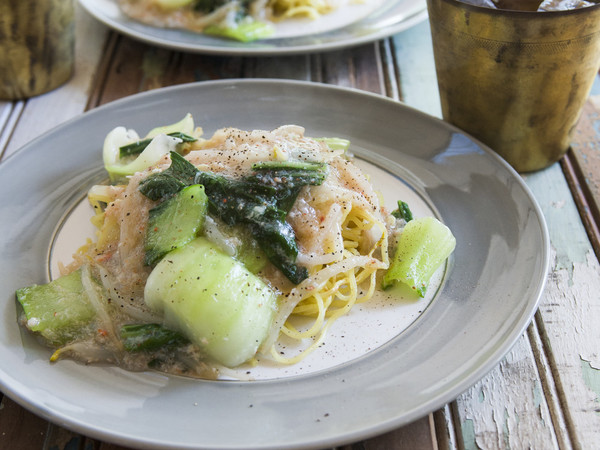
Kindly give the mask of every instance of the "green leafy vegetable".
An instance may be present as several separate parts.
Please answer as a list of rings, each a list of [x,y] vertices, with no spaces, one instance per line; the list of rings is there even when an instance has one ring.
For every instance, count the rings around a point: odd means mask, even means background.
[[[251,273],[255,274],[261,271],[265,266],[268,259],[264,251],[259,246],[256,240],[252,236],[250,231],[242,226],[233,228],[233,234],[240,236],[241,245],[236,250],[235,259],[241,262]]]
[[[193,6],[194,10],[205,13],[209,13],[226,4],[230,0],[193,0]]]
[[[274,26],[268,23],[255,20],[250,13],[251,0],[237,0],[235,15],[233,17],[229,16],[228,19],[216,24],[211,24],[204,28],[203,33],[210,35],[231,39],[243,42],[249,42],[268,37],[274,35]],[[193,7],[197,11],[208,14],[229,3],[229,0],[196,0]]]
[[[198,171],[193,165],[180,155],[175,152],[171,152],[171,166],[162,172],[149,176],[140,183],[139,191],[152,200],[162,200],[175,194],[185,187],[195,184],[200,184],[195,182],[196,175]]]
[[[151,351],[167,347],[173,347],[188,344],[190,341],[178,332],[169,329],[159,324],[131,324],[123,325],[120,330],[120,337],[124,347],[128,352]]]
[[[227,38],[243,42],[249,42],[265,38],[273,35],[274,31],[273,26],[267,23],[256,21],[250,21],[246,22],[240,22],[234,27],[217,24],[207,26],[203,31],[205,34]]]
[[[194,239],[203,229],[208,203],[207,197],[204,191],[204,187],[200,185],[192,185],[183,189],[173,196],[149,211],[149,219],[145,239],[145,256],[144,263],[151,266],[171,250],[182,246]]]
[[[287,213],[292,207],[302,187],[308,185],[321,185],[327,174],[327,165],[323,163],[301,162],[291,161],[293,162],[270,161],[254,164],[253,167],[256,173],[245,178],[244,181],[256,186],[254,189],[265,188],[265,195],[272,196],[275,200],[276,206]]]
[[[271,262],[278,268],[296,285],[308,276],[306,268],[299,266],[295,263],[298,252],[294,231],[285,219],[303,185],[321,185],[327,174],[327,165],[302,162],[302,167],[295,167],[296,164],[260,164],[255,167],[255,173],[239,180],[234,180],[208,172],[200,171],[178,153],[171,153],[172,165],[161,173],[151,175],[140,183],[140,191],[149,198],[156,200],[173,195],[187,185],[200,184],[204,186],[209,202],[209,211],[229,225],[242,224],[248,227],[254,237]]]
[[[89,301],[82,282],[82,270],[80,269],[43,285],[35,285],[16,290],[17,301],[22,305],[26,320],[25,324],[27,329],[39,335],[52,347],[58,347],[74,340],[82,336],[89,324],[93,322],[96,316],[95,310]]]
[[[403,219],[407,222],[413,220],[413,216],[412,212],[409,207],[409,206],[406,202],[399,200],[398,203],[398,208],[391,213],[393,216],[399,219]]]
[[[157,264],[149,276],[145,287],[144,298],[148,306],[165,317],[165,326],[180,332],[215,360],[229,367],[234,367],[252,358],[267,335],[271,325],[276,307],[277,294],[258,277],[252,274],[242,265],[204,237],[198,237],[187,245],[175,250]]]
[[[325,142],[331,150],[342,150],[347,151],[350,145],[350,141],[346,139],[333,137],[326,137],[324,138],[314,138],[318,141]]]
[[[173,9],[180,8],[192,3],[195,0],[155,0],[156,3],[160,6],[165,9]]]
[[[303,161],[265,161],[263,162],[255,163],[252,167],[253,170],[290,170],[292,171],[301,170],[314,173],[323,171],[326,167],[326,163],[322,163]]]
[[[149,145],[153,138],[147,138],[119,147],[119,157],[122,158],[135,155],[142,153],[145,148]],[[182,140],[182,142],[195,142],[197,139],[184,133],[178,132],[174,132],[166,134],[169,136],[174,137]]]
[[[148,132],[145,138],[151,138],[155,137],[160,134],[164,134],[168,135],[172,133],[181,133],[189,135],[193,134],[195,127],[193,118],[191,113],[187,113],[181,120],[177,122],[172,124],[159,126],[154,128]]]
[[[144,139],[139,139],[134,131],[121,126],[115,128],[106,136],[103,147],[103,159],[104,165],[113,183],[126,182],[126,177],[158,163],[164,156],[172,151],[180,151],[181,143],[174,136],[181,139],[181,135],[191,136],[194,132],[194,123],[192,115],[188,113],[178,122],[168,125],[157,127],[149,131]],[[137,158],[124,158],[120,155],[129,152],[133,155],[137,154]],[[130,144],[136,144],[128,150],[121,152],[121,147],[126,147]],[[137,142],[150,140],[147,144],[138,146]],[[141,154],[134,153],[141,149]]]
[[[387,288],[397,281],[404,283],[416,291],[420,297],[424,296],[430,279],[433,274],[453,251],[456,245],[456,240],[449,228],[433,217],[424,217],[408,221],[401,234],[390,266],[383,278],[383,289]]]

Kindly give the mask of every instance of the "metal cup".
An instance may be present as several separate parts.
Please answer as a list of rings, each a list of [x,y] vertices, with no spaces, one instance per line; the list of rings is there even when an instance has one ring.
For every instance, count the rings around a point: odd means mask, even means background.
[[[427,0],[443,118],[477,138],[497,152],[519,172],[528,172],[545,168],[561,158],[569,148],[571,135],[590,92],[594,79],[600,68],[600,4],[584,8],[565,11],[541,12],[502,10],[475,6],[454,0]]]
[[[47,92],[66,82],[72,76],[74,64],[74,0],[0,0],[0,99],[10,100],[26,98]]]

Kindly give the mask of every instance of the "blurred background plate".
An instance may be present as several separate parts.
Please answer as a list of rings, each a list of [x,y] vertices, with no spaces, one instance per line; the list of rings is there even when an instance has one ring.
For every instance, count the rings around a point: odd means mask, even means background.
[[[292,37],[245,43],[179,30],[158,28],[137,22],[124,15],[120,10],[116,0],[79,0],[80,4],[93,16],[114,30],[146,43],[182,51],[201,53],[227,55],[274,55],[313,52],[338,49],[374,41],[395,34],[421,22],[427,17],[426,0],[385,0],[377,10],[366,17],[346,26],[340,26],[352,20],[344,11],[334,12],[336,19],[329,19],[327,15],[317,19],[323,23],[334,22],[333,26],[305,27],[307,31],[323,29],[336,28],[327,32],[299,35]],[[280,32],[289,35],[298,34],[292,29],[293,25],[287,25]]]

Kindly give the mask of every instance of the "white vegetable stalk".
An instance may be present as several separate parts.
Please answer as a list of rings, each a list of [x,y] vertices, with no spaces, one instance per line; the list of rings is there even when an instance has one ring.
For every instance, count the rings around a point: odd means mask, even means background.
[[[178,138],[168,136],[164,134],[157,135],[137,158],[128,164],[121,164],[118,162],[105,166],[111,177],[118,176],[127,176],[142,171],[159,163],[163,157],[176,150],[176,146],[183,141]],[[110,143],[113,147],[105,147],[105,154],[108,153],[109,157],[105,157],[105,161],[114,157],[110,155],[118,155],[119,147],[114,148],[115,140]]]

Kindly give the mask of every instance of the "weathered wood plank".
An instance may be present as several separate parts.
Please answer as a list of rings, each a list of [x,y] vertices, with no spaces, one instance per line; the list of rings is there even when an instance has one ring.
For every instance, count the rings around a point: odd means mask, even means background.
[[[48,422],[21,407],[6,396],[4,396],[0,405],[0,449],[22,450],[41,449],[45,441],[48,427]]]
[[[441,107],[439,97],[431,37],[428,20],[398,34],[393,37],[393,61],[401,86],[400,100],[413,107],[436,117],[441,117]]]
[[[272,78],[298,80],[311,80],[311,63],[309,55],[292,55],[290,56],[275,58],[264,57],[260,58],[244,58],[243,75],[246,78]]]
[[[552,424],[552,419],[543,392],[536,366],[532,365],[533,355],[527,338],[523,335],[516,345],[494,370],[483,379],[456,400],[458,419],[460,423],[461,440],[465,448],[501,449],[520,448],[539,448],[548,449],[559,448]]]
[[[318,73],[314,74],[315,78],[314,81],[322,82],[339,86],[355,88],[367,91],[382,94],[384,87],[384,80],[379,55],[378,44],[369,44],[359,47],[315,55],[314,58],[317,62]]]
[[[595,83],[592,89],[592,94],[585,105],[574,133],[571,146],[575,160],[579,167],[580,172],[583,177],[582,180],[589,191],[590,199],[591,212],[596,220],[600,220],[600,75],[596,77]]]
[[[105,83],[100,87],[102,93],[96,103],[104,104],[136,93],[161,87],[163,77],[173,53],[167,49],[148,46],[137,42],[123,36],[119,36],[113,53],[110,57],[110,62],[107,72]]]
[[[593,193],[590,189],[589,178],[582,173],[581,153],[571,148],[560,162],[568,184],[573,196],[592,246],[597,257],[600,257],[600,223],[597,218],[599,213],[597,209],[598,205]]]
[[[379,50],[383,83],[383,92],[385,92],[387,96],[394,100],[400,101],[401,97],[400,76],[397,65],[395,64],[396,60],[395,50],[392,39],[385,39],[379,43]]]
[[[244,70],[245,59],[240,57],[227,57],[181,53],[176,53],[165,75],[165,85],[173,85],[192,82],[223,79],[240,78]]]
[[[140,43],[124,36],[119,36],[116,41],[107,70],[106,79],[96,87],[97,91],[92,106],[103,104],[137,93],[162,87],[192,82],[242,77],[244,67],[247,63],[243,58],[237,57],[227,58],[223,57],[181,53],[162,48],[158,48]]]
[[[600,440],[600,330],[597,324],[600,317],[600,265],[594,254],[582,223],[579,218],[566,182],[561,177],[559,164],[527,177],[526,181],[536,196],[548,223],[551,242],[555,256],[545,293],[540,304],[539,313],[540,320],[536,321],[547,355],[573,448],[594,448]]]
[[[8,152],[5,151],[9,141],[12,136],[15,126],[20,116],[24,106],[24,101],[16,101],[14,102],[2,102],[0,108],[0,162],[6,156],[8,156]]]
[[[96,446],[94,450],[132,450],[128,447],[126,447],[115,444],[113,444],[105,442],[99,442],[97,448]]]
[[[454,425],[452,409],[455,404],[451,403],[446,405],[439,410],[433,413],[434,421],[434,433],[433,437],[439,450],[453,450],[457,448],[456,431]]]
[[[95,450],[96,443],[91,439],[82,435],[72,432],[64,428],[51,424],[48,427],[47,437],[41,450]]]
[[[572,440],[569,434],[569,428],[566,421],[552,372],[553,368],[548,358],[550,352],[540,334],[538,324],[543,320],[541,314],[537,313],[531,324],[528,328],[527,333],[535,359],[538,365],[538,371],[542,390],[545,397],[552,420],[552,424],[559,447],[564,450],[572,448],[571,442]]]
[[[432,433],[433,428],[433,415],[428,415],[408,425],[404,426],[385,434],[353,444],[335,448],[338,450],[412,450],[416,449],[423,450],[437,450],[436,442],[433,438]]]
[[[591,96],[584,108],[572,138],[571,149],[562,162],[563,168],[572,191],[578,194],[575,196],[580,214],[585,223],[588,234],[597,256],[600,257],[600,231],[599,227],[600,221],[600,76],[597,76],[594,92],[598,92]]]
[[[347,51],[333,52],[317,56],[298,55],[276,58],[254,58],[205,56],[182,54],[144,45],[124,37],[119,37],[119,41],[109,69],[106,83],[100,87],[101,93],[96,104],[103,104],[135,93],[160,87],[197,81],[232,78],[273,78],[320,81],[338,85],[355,87],[373,92],[381,92],[383,83],[377,57],[372,46],[360,47],[357,54]]]

